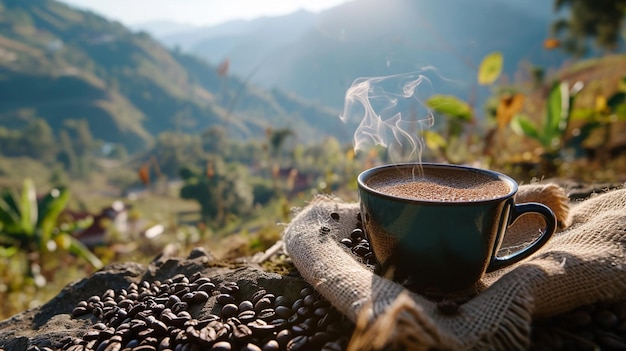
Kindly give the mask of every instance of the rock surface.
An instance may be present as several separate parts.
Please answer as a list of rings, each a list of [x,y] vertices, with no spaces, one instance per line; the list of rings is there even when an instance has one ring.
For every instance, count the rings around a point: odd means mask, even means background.
[[[58,350],[70,337],[81,338],[97,320],[92,314],[77,318],[72,318],[72,312],[78,302],[86,300],[95,295],[100,296],[109,289],[120,291],[127,288],[132,283],[138,284],[142,281],[162,281],[180,274],[191,276],[195,273],[199,273],[204,277],[208,277],[217,284],[221,282],[237,282],[241,289],[251,292],[263,287],[274,292],[294,299],[298,298],[300,290],[308,284],[299,277],[266,272],[259,265],[248,262],[221,262],[214,260],[212,256],[202,249],[193,249],[188,258],[160,257],[148,265],[129,263],[112,264],[86,278],[68,285],[55,297],[47,303],[39,307],[31,309],[0,322],[0,349],[7,351],[22,351],[34,349],[33,345],[41,349],[45,347]],[[209,299],[202,310],[210,311],[215,308],[216,299]]]

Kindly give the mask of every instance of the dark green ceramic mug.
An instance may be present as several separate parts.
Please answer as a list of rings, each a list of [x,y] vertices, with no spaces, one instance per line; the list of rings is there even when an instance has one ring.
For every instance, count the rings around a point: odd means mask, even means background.
[[[515,204],[514,198],[519,186],[513,179],[503,174],[488,170],[456,165],[425,163],[407,163],[386,165],[366,170],[357,177],[363,226],[380,269],[379,274],[393,272],[393,280],[408,282],[416,291],[435,294],[455,292],[474,286],[485,273],[506,267],[523,259],[535,252],[549,240],[556,230],[556,217],[549,207],[538,203]],[[507,230],[520,216],[530,213],[540,214],[545,220],[545,226],[537,239],[519,251],[503,257],[496,256]]]

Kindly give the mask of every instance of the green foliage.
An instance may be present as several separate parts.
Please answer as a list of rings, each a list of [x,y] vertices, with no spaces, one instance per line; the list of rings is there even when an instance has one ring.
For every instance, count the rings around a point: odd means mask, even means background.
[[[503,67],[503,57],[502,53],[498,52],[493,52],[484,57],[479,67],[478,74],[478,83],[482,85],[489,85],[494,83],[499,77],[502,71]]]
[[[577,82],[571,88],[567,82],[555,82],[549,93],[546,103],[546,111],[541,126],[536,126],[532,121],[525,117],[519,115],[514,118],[512,122],[512,126],[513,130],[536,140],[540,143],[546,154],[554,154],[558,152],[563,145],[565,133],[569,124],[575,97],[579,93],[583,86],[581,82]]]
[[[583,55],[588,49],[588,44],[589,39],[593,39],[597,47],[612,50],[616,48],[619,42],[625,13],[626,13],[626,0],[555,0],[555,9],[558,11],[565,7],[569,8],[569,19],[561,18],[555,21],[552,26],[553,33],[557,36],[563,37],[563,49],[568,52],[577,55]]]
[[[94,267],[99,268],[103,265],[98,258],[76,239],[71,236],[71,230],[75,229],[76,223],[60,225],[58,221],[61,213],[64,209],[70,197],[68,190],[64,188],[56,188],[47,193],[42,199],[38,201],[33,180],[25,179],[23,185],[21,194],[17,194],[7,189],[1,189],[0,194],[0,246],[5,247],[5,254],[7,250],[15,252],[15,248],[24,252],[42,257],[55,251],[59,248],[83,258]]]
[[[246,179],[246,169],[239,165],[231,163],[226,165],[219,157],[214,157],[209,163],[205,172],[196,171],[190,168],[183,168],[180,175],[186,181],[180,192],[181,198],[195,200],[200,204],[203,221],[220,225],[224,225],[229,215],[240,215],[248,213],[252,209],[253,201],[253,191]]]
[[[472,121],[472,110],[468,103],[454,96],[446,95],[435,95],[426,100],[426,105],[431,108],[436,112],[446,115],[458,121]]]

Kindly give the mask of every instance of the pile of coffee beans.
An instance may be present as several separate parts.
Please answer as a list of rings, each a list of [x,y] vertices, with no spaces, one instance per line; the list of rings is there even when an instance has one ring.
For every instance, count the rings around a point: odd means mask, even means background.
[[[591,350],[626,350],[626,300],[615,303],[600,303],[581,307],[550,319],[538,321],[533,324],[533,343],[531,349],[535,351],[552,350],[572,350],[576,351]]]
[[[532,342],[531,351],[564,350],[582,351],[605,350],[613,351],[622,350],[626,351],[626,300],[612,304],[600,303],[581,307],[570,312],[548,319],[534,322],[532,326]],[[372,266],[376,265],[369,243],[363,232],[360,214],[357,218],[357,224],[350,237],[340,241],[364,262]],[[458,312],[458,301],[442,300],[437,303],[438,312],[447,315],[452,315]]]
[[[237,282],[223,282],[219,284],[197,272],[190,277],[180,274],[163,281],[133,283],[121,291],[108,290],[100,296],[93,296],[77,304],[72,313],[72,317],[94,316],[97,321],[81,338],[69,338],[61,348],[67,351],[170,351],[223,350],[269,351],[276,350],[321,350],[332,351],[345,349],[354,326],[309,286],[302,289],[298,299],[291,301],[284,296],[277,296],[260,287],[251,295],[245,297]],[[200,313],[208,302],[215,302],[211,313]]]

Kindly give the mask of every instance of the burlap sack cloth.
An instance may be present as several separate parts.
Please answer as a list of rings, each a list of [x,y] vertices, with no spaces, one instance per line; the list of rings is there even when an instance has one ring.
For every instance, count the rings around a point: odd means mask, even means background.
[[[487,274],[476,288],[475,294],[453,314],[443,314],[434,301],[408,291],[398,284],[377,275],[338,241],[348,236],[357,225],[358,203],[347,203],[335,198],[319,196],[297,214],[284,232],[285,248],[302,276],[311,284],[342,313],[358,325],[349,346],[351,350],[367,350],[390,346],[394,349],[417,350],[508,350],[527,349],[530,344],[530,327],[533,318],[553,316],[583,305],[604,301],[620,301],[626,298],[626,189],[615,190],[569,205],[564,190],[555,184],[543,185],[520,185],[516,202],[541,202],[552,208],[557,216],[560,229],[545,246],[529,258],[506,269]],[[533,239],[527,236],[538,231],[539,226],[534,215],[527,215],[520,218],[508,231],[504,246],[514,248]],[[332,211],[340,215],[339,221],[331,218]],[[321,230],[322,225],[332,230]]]

